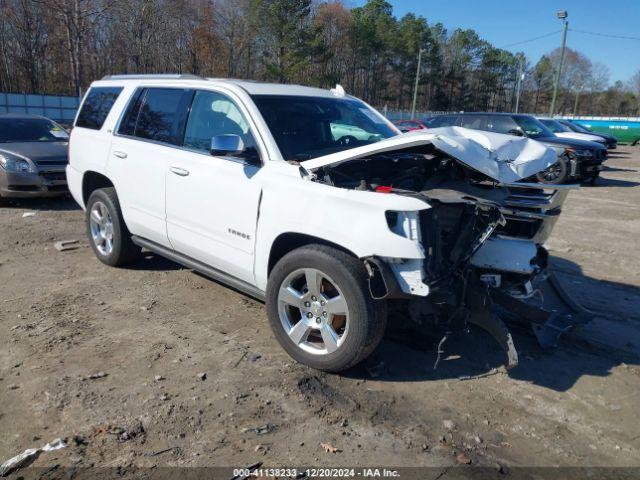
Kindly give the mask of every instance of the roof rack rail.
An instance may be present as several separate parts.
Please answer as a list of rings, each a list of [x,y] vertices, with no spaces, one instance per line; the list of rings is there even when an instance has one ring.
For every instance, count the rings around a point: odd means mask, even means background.
[[[109,75],[105,76],[100,80],[107,80],[148,79],[162,80],[163,79],[169,80],[184,79],[198,79],[202,80],[204,77],[192,74],[118,74],[114,75]]]

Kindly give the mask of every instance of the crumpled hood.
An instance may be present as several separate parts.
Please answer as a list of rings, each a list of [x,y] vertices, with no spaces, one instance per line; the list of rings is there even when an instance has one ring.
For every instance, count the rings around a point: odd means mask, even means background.
[[[375,154],[412,148],[422,145],[430,144],[464,164],[502,183],[511,183],[531,176],[545,169],[557,161],[557,155],[554,150],[534,140],[526,138],[456,127],[444,127],[420,131],[413,131],[374,143],[301,162],[302,166],[310,171],[326,166],[366,157]]]

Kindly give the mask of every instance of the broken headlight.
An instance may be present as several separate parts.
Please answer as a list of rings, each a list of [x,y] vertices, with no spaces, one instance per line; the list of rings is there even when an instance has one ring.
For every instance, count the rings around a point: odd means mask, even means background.
[[[385,214],[387,223],[390,230],[394,233],[410,240],[419,241],[420,239],[420,233],[418,212],[414,211],[386,211]]]

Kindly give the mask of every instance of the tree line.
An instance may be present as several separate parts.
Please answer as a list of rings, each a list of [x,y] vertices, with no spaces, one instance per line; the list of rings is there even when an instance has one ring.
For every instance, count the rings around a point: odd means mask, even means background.
[[[450,29],[411,13],[397,19],[390,4],[384,0],[368,0],[363,7],[349,8],[337,0],[0,0],[0,91],[80,95],[92,81],[113,73],[191,73],[208,77],[229,77],[302,84],[327,88],[339,83],[350,93],[378,107],[407,110],[411,106],[419,51],[422,57],[416,108],[421,111],[502,111],[515,109],[519,74],[524,73],[520,98],[520,111],[546,112],[549,108],[559,51],[550,52],[533,65],[524,55],[496,47],[470,29]],[[558,112],[603,115],[640,115],[640,72],[627,84],[617,82],[610,86],[607,68],[592,62],[580,52],[567,49],[559,95]]]

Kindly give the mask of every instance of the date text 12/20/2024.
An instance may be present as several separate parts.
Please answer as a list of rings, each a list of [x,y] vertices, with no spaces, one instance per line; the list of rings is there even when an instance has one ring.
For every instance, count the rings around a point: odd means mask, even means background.
[[[270,477],[312,478],[393,478],[399,478],[400,474],[398,470],[383,468],[361,468],[307,468],[303,469],[287,468],[257,468],[253,469],[249,468],[233,469],[234,478],[257,477],[257,478]]]

